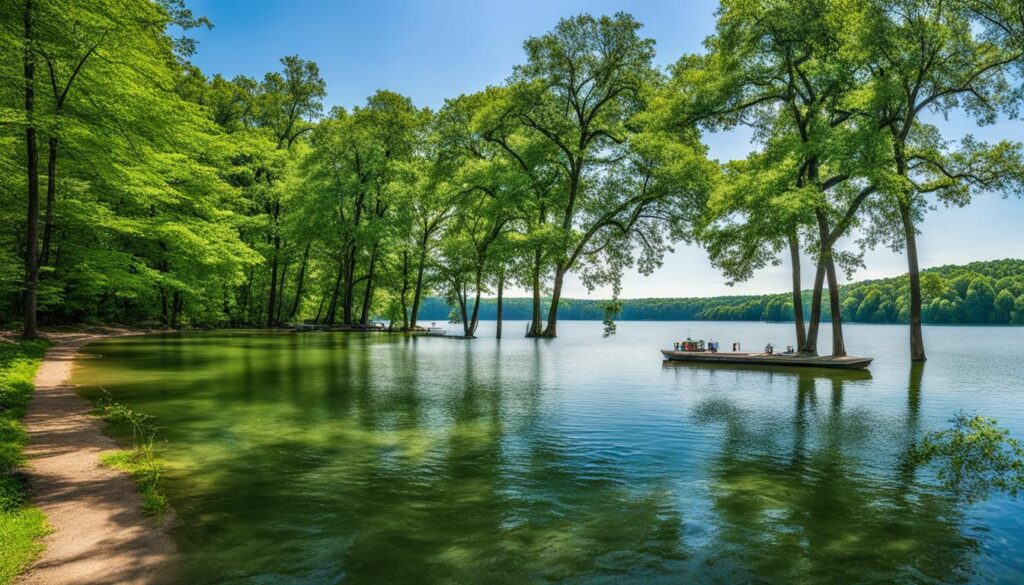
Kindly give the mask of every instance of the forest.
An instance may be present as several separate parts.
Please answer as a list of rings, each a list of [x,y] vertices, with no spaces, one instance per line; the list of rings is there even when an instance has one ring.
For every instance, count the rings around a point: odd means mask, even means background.
[[[1001,325],[1024,324],[1024,260],[1007,260],[928,268],[922,271],[923,304],[922,321],[927,324]],[[623,299],[618,317],[622,320],[657,321],[696,320],[723,321],[794,321],[792,297],[787,293],[769,295],[743,295],[695,298],[651,298]],[[909,277],[904,276],[859,282],[839,287],[843,299],[842,317],[845,322],[895,324],[909,322]],[[563,299],[560,314],[562,320],[602,320],[606,301],[587,299]],[[454,316],[443,297],[430,297],[424,301],[420,318],[430,321],[444,321]],[[512,320],[528,320],[530,316],[530,299],[504,299],[504,318]],[[482,299],[479,318],[487,320],[496,319],[497,312],[495,299]],[[803,290],[804,319],[808,318],[812,291]],[[831,319],[825,307],[822,317],[823,322]]]
[[[832,321],[833,353],[845,355],[841,321],[908,322],[913,360],[925,359],[922,322],[1009,322],[1020,318],[1021,281],[1011,273],[920,271],[915,244],[922,219],[935,206],[965,207],[976,196],[1020,196],[1024,187],[1021,143],[984,142],[946,127],[953,112],[987,125],[1018,114],[1024,49],[1024,15],[1013,0],[795,0],[724,0],[702,53],[681,56],[667,69],[654,65],[655,45],[630,14],[573,16],[523,43],[523,59],[501,84],[450,98],[437,110],[419,106],[406,96],[381,88],[360,106],[325,108],[326,87],[316,63],[291,55],[261,77],[226,78],[189,62],[197,47],[189,32],[213,24],[178,0],[98,0],[91,2],[0,0],[0,122],[0,315],[32,339],[41,325],[99,322],[159,327],[271,327],[302,321],[358,327],[381,318],[409,331],[440,296],[471,338],[486,306],[502,319],[505,289],[529,290],[529,299],[509,302],[530,323],[526,335],[556,337],[566,275],[577,275],[587,287],[609,286],[616,297],[599,308],[605,320],[655,314],[683,318],[793,319],[798,348],[816,353],[819,322]],[[618,301],[624,271],[653,272],[678,243],[701,245],[729,282],[750,279],[759,268],[790,262],[793,289],[784,296],[733,301]],[[906,256],[907,278],[839,287],[839,274],[860,268],[865,249],[888,245]],[[741,126],[754,129],[752,152],[743,160],[712,161],[702,140],[705,132],[727,132]],[[813,282],[801,281],[801,256],[812,258]]]

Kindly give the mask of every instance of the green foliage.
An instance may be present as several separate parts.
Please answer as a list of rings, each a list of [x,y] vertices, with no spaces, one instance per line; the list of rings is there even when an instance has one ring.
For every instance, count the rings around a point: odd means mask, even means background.
[[[530,334],[556,333],[555,318],[575,314],[561,299],[563,283],[572,273],[588,287],[618,287],[626,269],[650,274],[677,242],[698,241],[730,281],[746,280],[788,251],[810,253],[833,272],[860,265],[862,249],[836,250],[833,244],[856,227],[866,236],[857,243],[911,249],[915,225],[932,202],[964,206],[978,193],[1022,194],[1024,181],[1021,144],[944,140],[941,126],[918,121],[921,112],[963,110],[985,123],[1020,104],[1005,71],[1020,63],[1019,14],[1004,2],[898,0],[895,11],[882,2],[724,0],[704,54],[684,56],[665,72],[654,65],[655,45],[630,14],[572,16],[524,42],[524,59],[501,84],[449,100],[434,112],[393,91],[378,90],[360,107],[322,112],[326,89],[317,64],[292,55],[260,77],[208,75],[188,61],[195,41],[174,35],[211,24],[178,0],[98,0],[88,5],[0,0],[0,50],[13,57],[0,64],[0,143],[0,320],[16,320],[25,294],[27,249],[28,133],[37,134],[42,203],[38,309],[42,323],[110,322],[171,327],[272,326],[303,320],[357,326],[384,315],[403,328],[414,326],[427,295],[449,297],[467,336],[474,332],[487,296],[504,285],[532,291]],[[924,280],[925,322],[1024,323],[1023,285],[1009,274],[984,282],[967,275],[953,282]],[[839,317],[863,322],[907,322],[914,292],[880,281],[867,288],[844,287]],[[793,300],[782,297],[677,302],[675,308],[653,307],[647,313],[717,319],[792,319]],[[753,126],[755,151],[741,161],[710,161],[700,132],[741,126]],[[636,314],[633,301],[622,304],[622,318]]]
[[[34,375],[48,343],[41,341],[15,343],[0,339],[0,543],[0,583],[9,583],[43,547],[39,540],[48,530],[47,522],[41,511],[28,505],[27,487],[16,471],[24,462],[23,449],[27,436],[20,422],[32,394]]]
[[[998,427],[996,419],[961,412],[949,421],[953,428],[927,433],[912,450],[911,457],[917,464],[934,464],[937,468],[937,477],[952,492],[968,501],[975,501],[983,499],[993,492],[1005,493],[1015,497],[1024,489],[1024,448],[1019,441],[1009,436],[1009,431]]]

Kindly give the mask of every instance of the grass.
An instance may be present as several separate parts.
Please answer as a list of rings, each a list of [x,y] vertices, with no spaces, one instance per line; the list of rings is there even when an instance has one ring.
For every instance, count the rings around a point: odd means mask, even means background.
[[[125,472],[132,477],[143,500],[142,512],[148,515],[158,515],[167,509],[167,500],[160,489],[159,484],[164,462],[155,452],[154,447],[157,429],[152,423],[152,417],[133,411],[126,406],[113,400],[108,394],[98,400],[95,405],[94,412],[108,423],[107,431],[114,436],[131,437],[131,448],[104,454],[100,460],[101,464]]]
[[[25,462],[23,448],[28,437],[20,421],[24,415],[33,391],[33,378],[48,344],[44,341],[16,342],[0,340],[0,544],[0,584],[9,583],[42,549],[40,538],[50,530],[43,513],[29,504],[26,484],[17,471]]]

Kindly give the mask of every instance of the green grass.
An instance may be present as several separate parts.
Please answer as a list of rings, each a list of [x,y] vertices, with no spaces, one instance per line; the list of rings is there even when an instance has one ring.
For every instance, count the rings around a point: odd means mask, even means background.
[[[107,395],[96,402],[94,412],[108,423],[107,432],[115,436],[131,437],[131,448],[105,454],[99,459],[102,464],[129,474],[134,481],[143,499],[143,513],[150,515],[160,514],[167,509],[167,501],[160,489],[159,482],[164,462],[155,452],[154,447],[156,431],[149,416],[134,411]]]
[[[159,488],[159,482],[163,461],[152,453],[152,448],[144,449],[121,450],[103,455],[100,460],[103,465],[122,471],[131,475],[143,499],[143,514],[155,515],[167,510],[167,500]]]
[[[28,504],[27,487],[17,471],[25,462],[23,450],[27,435],[20,421],[24,415],[33,391],[33,378],[48,344],[44,341],[20,342],[0,341],[0,544],[0,584],[10,583],[43,547],[39,539],[49,531],[45,515]]]

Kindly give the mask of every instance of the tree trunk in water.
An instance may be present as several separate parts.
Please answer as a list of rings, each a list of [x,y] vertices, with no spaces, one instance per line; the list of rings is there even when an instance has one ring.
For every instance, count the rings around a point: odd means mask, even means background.
[[[910,205],[901,203],[900,207],[901,217],[904,229],[910,288],[910,348],[912,361],[921,362],[926,360],[922,329],[922,297],[919,266],[916,245],[916,233],[911,214]]]
[[[842,328],[842,320],[838,281],[834,262],[831,257],[826,260],[826,272],[828,280],[829,296],[832,321],[831,325],[832,331],[832,355],[836,357],[846,356],[846,353]]]
[[[294,319],[297,313],[298,308],[300,304],[303,293],[304,283],[307,267],[311,243],[306,246],[303,256],[297,281],[296,291],[292,306],[289,312],[288,317],[289,320]]]
[[[338,273],[326,317],[326,323],[329,325],[334,325],[336,318],[337,307],[343,275],[346,270],[346,268],[343,261],[339,267]]]
[[[275,311],[275,323],[279,323],[282,321],[281,316],[283,309],[288,270],[290,266],[290,262],[285,262],[282,268],[280,278],[277,297],[277,305]]]
[[[342,320],[344,325],[351,325],[353,321],[353,312],[355,288],[355,273],[358,256],[358,252],[355,242],[350,246],[345,277],[344,292],[342,299]]]
[[[502,334],[503,308],[503,295],[504,281],[505,279],[503,271],[499,278],[497,290],[496,311],[496,338],[501,340]]]
[[[417,271],[417,276],[415,284],[411,316],[409,320],[409,324],[411,328],[415,328],[417,324],[423,288],[423,280],[425,268],[425,262],[426,256],[425,249],[421,250]]]
[[[556,267],[556,271],[552,293],[552,298],[547,321],[547,325],[543,333],[544,337],[552,338],[557,337],[557,315],[558,309],[564,277],[564,270],[560,263]]]
[[[478,326],[479,318],[479,313],[482,282],[482,271],[478,268],[475,280],[475,287],[476,289],[474,301],[474,305],[468,328],[466,330],[467,337],[475,337],[475,332]]]
[[[272,261],[268,308],[266,324],[268,328],[274,326],[274,317],[276,305],[276,299],[278,276],[278,269],[280,242],[280,238],[274,235],[274,249]]]
[[[527,333],[527,337],[538,337],[542,334],[541,325],[541,297],[540,272],[541,252],[539,247],[535,253],[533,270],[532,275],[532,308],[531,323]]]
[[[832,356],[841,357],[846,355],[842,329],[842,320],[838,282],[833,255],[832,243],[830,239],[831,230],[828,224],[828,219],[822,211],[817,209],[816,213],[819,232],[819,258],[823,260],[828,282],[832,333]]]
[[[328,296],[331,294],[328,288],[321,296],[321,301],[319,302],[317,311],[315,316],[314,323],[319,324],[321,321],[322,312]]]
[[[377,245],[374,245],[371,255],[370,264],[368,270],[360,319],[359,323],[364,327],[368,325],[372,298],[374,274],[377,256]]]
[[[477,329],[479,321],[479,312],[481,292],[478,286],[474,300],[474,305],[470,319],[470,324],[468,329],[467,336],[471,337],[475,337],[475,333]]]
[[[796,347],[801,350],[806,346],[807,338],[803,310],[801,276],[801,267],[799,245],[799,241],[795,232],[790,234],[789,238],[789,242],[792,270],[792,290],[793,300],[794,320],[796,331]]]
[[[461,286],[456,283],[455,290],[460,313],[461,321],[463,326],[464,336],[469,336],[468,327],[468,322],[469,320],[467,310],[467,291],[465,290],[465,286]]]
[[[405,331],[409,330],[408,300],[407,297],[409,290],[409,255],[408,250],[404,250],[402,256],[403,261],[402,266],[402,284],[400,290],[399,298],[401,310],[402,324],[402,330]],[[389,327],[393,327],[394,323],[392,322]]]
[[[812,302],[806,342],[802,349],[803,353],[817,354],[817,343],[821,314],[821,304],[825,271],[823,259],[819,259],[817,263],[814,285],[812,293]]]
[[[49,265],[49,259],[53,227],[54,223],[53,214],[53,210],[55,205],[56,181],[56,165],[58,153],[58,139],[55,137],[50,137],[48,142],[49,146],[49,150],[47,174],[47,192],[44,216],[44,227],[41,251],[39,262],[41,266]]]
[[[38,237],[39,207],[38,164],[38,146],[36,142],[36,130],[34,126],[34,73],[35,57],[33,45],[33,13],[34,9],[32,0],[25,0],[24,25],[25,41],[24,64],[25,88],[25,110],[28,123],[25,130],[27,157],[28,192],[27,219],[27,238],[25,252],[25,276],[23,306],[23,338],[34,339],[38,334],[36,307],[37,303],[38,273]]]

